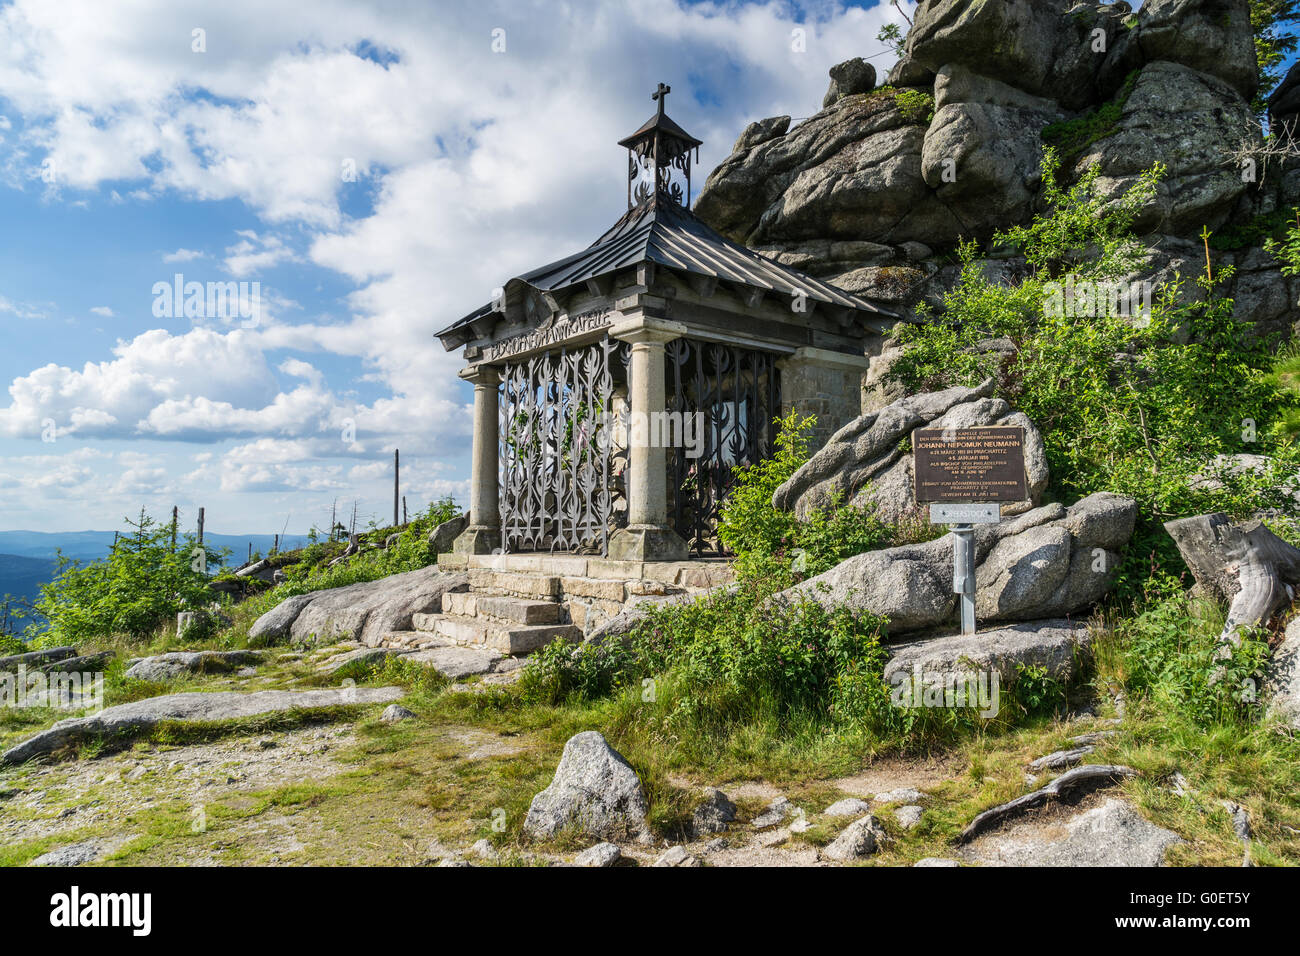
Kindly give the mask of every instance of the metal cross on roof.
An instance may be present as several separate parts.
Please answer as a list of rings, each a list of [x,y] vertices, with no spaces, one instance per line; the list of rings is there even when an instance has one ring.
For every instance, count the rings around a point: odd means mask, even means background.
[[[692,150],[697,153],[701,142],[676,124],[665,112],[665,100],[672,87],[660,82],[651,97],[658,105],[657,113],[630,137],[619,142],[629,150],[628,203],[630,209],[661,195],[678,204],[689,207],[691,199],[690,182]],[[674,182],[674,172],[685,181],[685,191],[680,182]]]
[[[660,116],[664,115],[666,95],[671,92],[671,87],[660,82],[657,89],[652,95],[651,99],[658,102],[658,113]]]

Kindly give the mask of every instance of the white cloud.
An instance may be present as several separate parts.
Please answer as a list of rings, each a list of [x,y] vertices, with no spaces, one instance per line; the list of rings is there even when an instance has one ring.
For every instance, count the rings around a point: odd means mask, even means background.
[[[232,275],[242,278],[295,258],[293,251],[283,241],[280,237],[273,235],[261,236],[253,230],[240,230],[241,240],[227,248],[224,264]]]
[[[94,314],[104,317],[110,318],[114,316],[113,310],[107,306],[97,306],[91,308],[89,311]]]
[[[8,313],[22,319],[43,319],[47,317],[46,312],[32,305],[15,303],[0,295],[0,314]]]
[[[115,358],[101,362],[86,362],[80,371],[51,363],[11,382],[9,407],[0,409],[0,435],[39,438],[42,420],[53,419],[61,428],[86,437],[118,437],[135,433],[137,423],[168,402],[190,402],[241,403],[241,408],[273,401],[277,391],[275,380],[254,337],[243,329],[223,334],[199,328],[178,336],[159,329],[144,332],[129,342],[120,341],[113,350]]]
[[[16,188],[44,188],[35,177],[43,159],[54,164],[54,201],[80,201],[97,189],[111,202],[236,200],[256,221],[215,239],[196,204],[192,238],[160,257],[169,265],[213,257],[238,279],[297,261],[353,283],[336,316],[331,302],[288,320],[313,289],[263,290],[263,318],[256,329],[132,330],[108,355],[77,368],[51,363],[14,378],[0,416],[0,436],[35,438],[47,416],[79,439],[242,442],[199,464],[186,481],[223,490],[338,494],[370,473],[356,458],[401,451],[427,463],[411,484],[423,496],[463,488],[469,431],[466,389],[454,375],[462,360],[443,351],[432,333],[488,299],[504,279],[583,247],[623,212],[624,158],[616,143],[654,111],[650,91],[660,79],[674,86],[667,109],[705,144],[696,184],[727,152],[743,125],[760,116],[813,113],[826,89],[828,66],[852,56],[875,54],[879,25],[899,19],[892,7],[813,6],[799,25],[785,2],[680,4],[669,0],[528,5],[492,0],[466,6],[322,0],[309,5],[268,0],[141,0],[125,5],[89,0],[17,0],[0,8],[0,95],[18,130],[0,142],[0,177]],[[132,487],[151,487],[153,465],[126,465]],[[0,312],[38,319],[43,311],[0,298]],[[397,57],[381,64],[352,52],[363,42]],[[207,53],[190,51],[190,30],[198,23],[207,31]],[[807,53],[791,51],[791,29],[807,30]],[[491,52],[493,26],[506,29],[506,53]],[[346,419],[356,423],[356,443],[345,447],[339,436]]]

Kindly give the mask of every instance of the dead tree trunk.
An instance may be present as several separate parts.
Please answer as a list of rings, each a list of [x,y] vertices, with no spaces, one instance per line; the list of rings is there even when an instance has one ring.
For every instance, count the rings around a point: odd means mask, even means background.
[[[1266,624],[1275,613],[1293,600],[1300,585],[1300,550],[1278,537],[1257,520],[1234,523],[1222,512],[1169,521],[1165,525],[1202,591],[1229,604],[1222,640],[1239,643],[1239,628]]]

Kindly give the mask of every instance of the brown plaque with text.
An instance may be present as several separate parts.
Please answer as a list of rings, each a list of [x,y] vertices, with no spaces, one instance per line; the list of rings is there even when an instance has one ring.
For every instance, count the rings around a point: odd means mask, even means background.
[[[1003,502],[1022,501],[1028,498],[1024,453],[1024,428],[1017,426],[989,426],[984,427],[941,429],[919,429],[913,433],[915,495],[917,503],[940,502]]]

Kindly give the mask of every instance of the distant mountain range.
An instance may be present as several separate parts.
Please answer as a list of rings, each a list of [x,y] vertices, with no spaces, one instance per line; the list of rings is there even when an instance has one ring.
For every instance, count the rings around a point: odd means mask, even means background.
[[[50,581],[56,572],[57,562],[51,559],[0,553],[0,598],[7,594],[29,600],[35,600],[39,595],[39,586]]]
[[[83,561],[102,559],[113,543],[114,531],[55,532],[16,531],[0,531],[0,596],[7,594],[33,599],[39,595],[39,586],[52,580],[57,569],[56,557],[60,551],[67,557]],[[205,543],[219,550],[230,548],[229,564],[237,566],[246,560],[250,542],[253,551],[266,555],[274,545],[275,536],[266,534],[233,535],[205,533]],[[287,535],[280,542],[281,550],[291,550],[308,544],[305,536]]]

